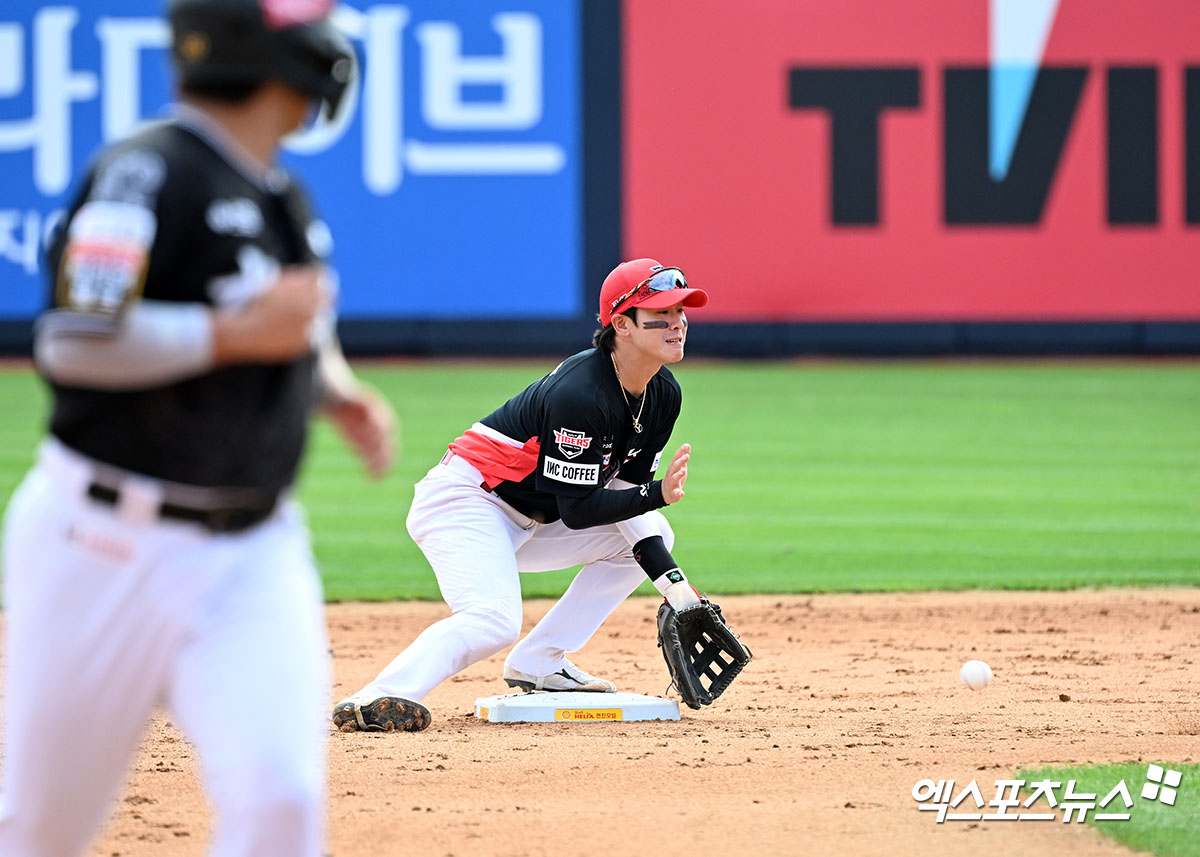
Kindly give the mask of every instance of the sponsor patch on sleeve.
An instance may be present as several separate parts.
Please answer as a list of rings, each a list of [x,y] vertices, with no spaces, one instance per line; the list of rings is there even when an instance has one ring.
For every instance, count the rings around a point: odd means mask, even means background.
[[[58,283],[60,305],[82,311],[102,315],[115,315],[124,305],[141,291],[157,226],[155,214],[140,204],[102,200],[93,200],[81,207],[71,222]]]
[[[652,474],[656,473],[659,467],[663,453],[663,451],[661,450],[654,456],[652,465],[650,469],[650,473]]]
[[[90,200],[131,203],[151,209],[166,176],[166,166],[161,156],[154,152],[138,149],[119,152],[109,161],[99,166],[90,193]]]
[[[577,464],[552,458],[548,456],[544,459],[543,476],[561,482],[578,485],[598,485],[600,464]]]
[[[583,432],[563,428],[554,430],[555,441],[561,453],[569,459],[574,459],[588,449],[592,441],[592,437],[588,436]]]

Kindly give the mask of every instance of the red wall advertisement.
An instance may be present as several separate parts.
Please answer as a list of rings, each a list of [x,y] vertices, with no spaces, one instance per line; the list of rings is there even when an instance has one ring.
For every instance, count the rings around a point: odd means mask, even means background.
[[[1200,5],[1190,0],[922,0],[912,4],[887,0],[746,0],[742,2],[629,0],[623,6],[624,253],[681,266],[712,297],[705,319],[733,321],[1017,321],[1200,320]]]

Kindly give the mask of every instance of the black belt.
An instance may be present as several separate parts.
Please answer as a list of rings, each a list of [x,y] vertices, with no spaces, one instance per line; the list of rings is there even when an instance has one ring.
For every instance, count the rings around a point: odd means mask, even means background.
[[[273,513],[276,504],[273,500],[270,504],[250,506],[236,506],[209,508],[194,508],[170,502],[162,502],[158,508],[158,515],[163,518],[200,524],[213,533],[231,533],[243,531],[263,521]],[[88,497],[108,505],[116,505],[120,497],[120,489],[92,482],[87,489]]]

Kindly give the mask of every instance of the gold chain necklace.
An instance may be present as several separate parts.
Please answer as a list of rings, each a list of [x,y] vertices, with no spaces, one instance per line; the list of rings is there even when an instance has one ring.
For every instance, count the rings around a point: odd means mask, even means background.
[[[610,356],[619,387],[625,400],[631,414],[633,423],[633,427],[637,433],[642,433],[643,429],[640,420],[647,397],[648,389],[643,392],[637,414],[634,417],[632,406],[621,380],[615,359],[615,355],[610,352]]]

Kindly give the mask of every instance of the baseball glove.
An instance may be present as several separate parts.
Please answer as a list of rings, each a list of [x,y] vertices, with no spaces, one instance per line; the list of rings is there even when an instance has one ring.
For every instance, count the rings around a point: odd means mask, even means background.
[[[699,605],[678,611],[665,601],[657,613],[658,640],[674,686],[690,709],[697,709],[710,704],[725,691],[752,657],[752,653],[725,623],[720,606],[703,597]]]

